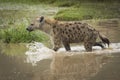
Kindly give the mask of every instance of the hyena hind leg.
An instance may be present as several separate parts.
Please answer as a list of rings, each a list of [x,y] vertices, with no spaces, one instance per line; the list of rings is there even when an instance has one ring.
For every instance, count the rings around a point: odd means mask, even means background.
[[[96,43],[92,46],[99,46],[103,49],[106,47],[101,43],[103,42],[94,42]]]
[[[85,46],[86,51],[92,51],[92,44],[90,43],[84,43],[84,48]]]

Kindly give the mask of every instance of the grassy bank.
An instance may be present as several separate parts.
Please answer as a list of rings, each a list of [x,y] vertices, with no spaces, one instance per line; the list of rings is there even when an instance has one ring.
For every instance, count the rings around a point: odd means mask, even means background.
[[[27,4],[31,3],[35,4],[33,3],[37,4],[44,3],[49,4],[47,3],[52,4],[59,6],[70,6],[78,4],[85,2],[90,2],[94,3],[99,2],[109,2],[107,3],[112,2],[120,2],[119,0],[108,0],[110,1],[106,0],[0,0],[0,2],[4,2],[7,3],[5,2],[19,3],[27,3]]]
[[[30,32],[26,31],[26,29],[24,25],[20,25],[16,27],[13,27],[5,29],[1,29],[0,32],[0,38],[1,42],[10,43],[28,43],[33,41],[42,42],[43,42],[43,43],[48,41],[49,40],[48,36],[43,33],[39,31]]]
[[[80,5],[75,5],[71,7],[67,8],[69,9],[60,10],[55,16],[56,19],[61,20],[70,21],[77,20],[81,20],[96,19],[109,19],[116,18],[120,18],[120,8],[119,10],[120,4],[114,3],[115,4],[109,3],[96,3],[98,4],[94,3],[84,3]]]
[[[119,10],[120,5],[119,3],[120,1],[118,0],[108,0],[110,1],[106,0],[83,0],[85,1],[81,0],[43,0],[45,1],[41,0],[34,0],[36,1],[30,0],[0,0],[0,2],[7,3],[5,2],[18,3],[33,4],[45,4],[53,6],[63,7],[67,7],[68,8],[64,10],[62,9],[55,15],[55,19],[68,21],[69,19],[69,21],[78,20],[96,19],[107,19],[116,18],[120,18],[120,8]]]
[[[54,16],[52,15],[55,14],[57,10],[56,9],[56,8],[49,7],[44,5],[32,5],[17,3],[18,4],[8,3],[0,3],[0,42],[9,43],[28,43],[34,41],[41,42],[48,46],[49,46],[49,37],[47,35],[40,31],[34,31],[30,33],[26,30],[26,28],[32,21],[35,17],[40,15],[42,14],[50,16]]]

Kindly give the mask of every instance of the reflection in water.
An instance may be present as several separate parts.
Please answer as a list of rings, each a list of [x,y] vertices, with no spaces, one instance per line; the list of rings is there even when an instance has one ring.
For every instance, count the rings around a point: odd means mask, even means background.
[[[31,43],[26,46],[30,49],[27,51],[25,52],[27,53],[25,53],[27,57],[27,63],[32,63],[34,65],[38,64],[36,63],[38,62],[45,59],[49,59],[53,58],[56,53],[57,52],[55,52],[52,50],[44,46],[42,43],[34,42],[35,43]],[[85,52],[84,46],[73,46],[71,47],[72,51],[70,52],[66,52],[64,48],[60,48],[58,52],[57,53],[72,54],[72,55],[77,54],[83,54],[88,53],[92,54],[90,53],[102,54],[106,54],[106,53],[110,55],[110,53],[116,53],[120,52],[120,43],[111,43],[109,48],[107,48],[103,50],[99,47],[93,47],[93,52]]]
[[[79,54],[73,53],[71,53],[75,55],[66,54],[62,53],[59,53],[55,55],[53,61],[51,65],[51,71],[53,79],[50,80],[85,80],[91,77],[92,76],[93,76],[99,71],[103,64],[104,63],[105,63],[108,57],[106,56],[108,55],[98,55],[94,53]]]
[[[112,56],[108,53],[113,53],[120,52],[120,43],[113,43],[109,46],[111,47],[110,49],[102,50],[100,48],[96,47],[94,47],[94,51],[92,52],[85,52],[85,49],[84,51],[83,46],[76,47],[72,47],[73,51],[72,52],[65,52],[64,49],[59,50],[57,53],[50,49],[49,49],[42,44],[37,42],[35,42],[27,45],[28,51],[22,52],[22,53],[26,55],[14,55],[16,56],[7,55],[1,51],[3,47],[4,46],[0,47],[0,80],[81,80],[79,79],[84,80],[88,79],[91,77],[96,75],[104,65],[102,64],[106,64]],[[20,49],[20,48],[18,46],[17,48]],[[17,53],[17,51],[13,53]],[[23,49],[21,49],[21,50],[25,50]],[[76,52],[74,52],[75,49]],[[80,49],[81,51],[78,50]],[[13,46],[12,48],[14,48]],[[11,50],[10,52],[12,52]]]
[[[120,43],[113,43],[109,46],[112,48],[108,49],[102,50],[98,47],[94,47],[94,51],[92,52],[85,52],[85,49],[84,51],[83,46],[76,47],[72,47],[73,51],[74,50],[78,52],[65,52],[64,49],[61,49],[56,53],[53,51],[47,48],[43,45],[40,43],[38,43],[34,42],[36,43],[32,43],[27,47],[30,47],[30,51],[27,51],[27,59],[29,63],[36,64],[40,61],[41,61],[47,58],[51,59],[52,57],[52,61],[50,66],[50,70],[44,72],[41,77],[42,77],[42,80],[73,80],[77,80],[81,79],[82,80],[90,78],[92,76],[93,76],[98,73],[100,69],[108,60],[111,56],[110,52],[111,53],[113,53],[120,52]]]

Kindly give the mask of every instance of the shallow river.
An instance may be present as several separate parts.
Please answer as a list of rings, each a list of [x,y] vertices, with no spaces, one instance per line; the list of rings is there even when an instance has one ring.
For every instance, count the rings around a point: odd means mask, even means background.
[[[87,80],[96,75],[97,75],[102,68],[104,68],[104,65],[108,64],[110,60],[114,58],[114,54],[118,53],[119,57],[120,55],[120,43],[117,43],[120,41],[119,32],[118,28],[114,29],[109,28],[109,29],[102,31],[104,33],[108,32],[109,34],[108,36],[112,42],[110,46],[110,48],[103,50],[102,51],[100,47],[94,47],[94,51],[92,52],[85,52],[84,47],[81,45],[77,45],[72,47],[72,51],[70,52],[65,52],[64,48],[61,48],[57,53],[50,49],[46,47],[41,43],[37,42],[35,42],[28,44],[1,44],[0,47],[0,80],[79,80],[79,79],[83,80]],[[114,31],[114,33],[111,33],[111,31]],[[119,73],[114,75],[118,75],[119,77]],[[113,74],[109,75],[110,76]]]
[[[48,48],[41,43],[37,42],[35,42],[28,44],[2,44],[1,42],[0,49],[0,80],[91,80],[89,79],[96,80],[115,80],[113,79],[112,78],[110,79],[108,78],[104,79],[98,75],[103,69],[106,65],[110,63],[112,64],[111,61],[113,58],[113,62],[116,56],[113,55],[118,54],[117,58],[118,57],[120,57],[120,33],[120,26],[116,27],[97,27],[98,31],[99,30],[109,38],[111,42],[110,48],[104,50],[100,50],[102,49],[98,47],[94,47],[94,51],[92,52],[85,52],[84,47],[81,45],[72,46],[72,51],[70,52],[66,52],[63,47],[57,52],[55,52],[52,50]],[[119,73],[115,73],[117,74],[107,74],[105,75],[109,77],[115,75],[116,80],[120,80],[118,76],[120,75]],[[118,59],[118,64],[120,64],[120,59]],[[118,71],[120,70],[119,66],[118,68],[117,67]],[[47,9],[45,10],[50,10],[48,9]],[[107,69],[108,68],[104,69],[107,70]],[[113,68],[112,68],[110,69],[115,69]],[[111,70],[109,69],[108,69],[109,71]],[[115,71],[113,70],[112,70],[110,71]],[[104,73],[103,71],[102,75]]]

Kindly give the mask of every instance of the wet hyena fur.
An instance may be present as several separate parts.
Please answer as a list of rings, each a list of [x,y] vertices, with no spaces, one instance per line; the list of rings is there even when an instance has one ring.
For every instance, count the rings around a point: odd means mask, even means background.
[[[103,43],[108,45],[108,47],[110,43],[109,39],[108,39],[104,36],[99,33],[99,31],[98,31],[86,23],[78,22],[77,21],[71,22],[61,22],[51,18],[47,18],[42,16],[37,18],[30,24],[31,25],[27,27],[29,28],[25,28],[29,31],[32,31],[36,29],[38,29],[43,30],[41,31],[48,33],[49,35],[51,30],[53,34],[53,36],[52,34],[54,45],[54,46],[53,50],[57,51],[61,46],[61,44],[63,44],[66,50],[67,51],[71,50],[70,45],[70,43],[78,43],[83,42],[84,44],[84,48],[85,46],[86,51],[92,51],[92,46],[100,46],[101,48],[105,48],[103,44]],[[100,40],[101,38],[101,42],[96,42],[96,40],[99,36]],[[48,26],[49,24],[49,28]]]

